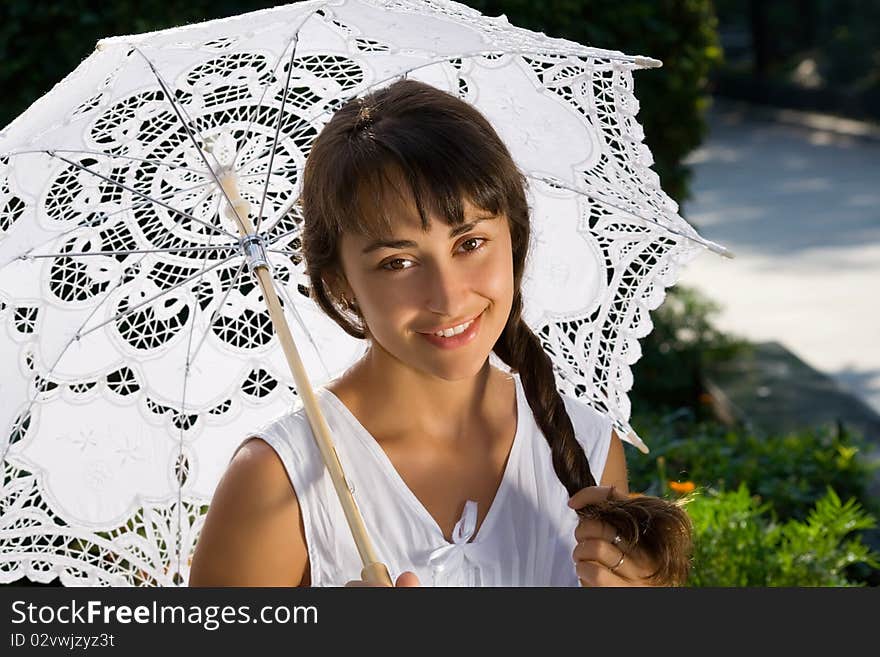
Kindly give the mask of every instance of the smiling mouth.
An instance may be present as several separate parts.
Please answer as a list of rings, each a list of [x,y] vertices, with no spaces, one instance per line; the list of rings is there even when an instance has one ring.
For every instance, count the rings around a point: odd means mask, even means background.
[[[452,335],[461,333],[468,328],[472,322],[485,312],[485,309],[467,320],[450,325],[442,329],[438,329],[433,331],[416,331],[419,333],[425,335],[436,335],[439,337],[452,337]]]
[[[446,349],[450,349],[462,346],[471,342],[476,336],[480,329],[481,320],[485,312],[485,310],[472,319],[468,321],[440,332],[433,332],[429,333],[423,332],[416,332],[435,346]]]

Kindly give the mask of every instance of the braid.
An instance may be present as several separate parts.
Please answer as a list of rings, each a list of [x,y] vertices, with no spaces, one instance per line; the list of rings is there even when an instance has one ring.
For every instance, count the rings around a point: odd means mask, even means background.
[[[556,385],[552,362],[536,336],[521,317],[522,303],[521,293],[516,292],[508,322],[494,349],[495,354],[512,369],[519,372],[527,400],[535,418],[550,447],[554,470],[570,497],[583,488],[596,485],[586,454],[576,438],[574,428]],[[657,561],[658,567],[649,577],[657,583],[668,585],[681,585],[686,581],[690,568],[692,526],[689,517],[679,505],[655,496],[638,496],[623,500],[610,500],[576,510],[581,517],[593,517],[613,526],[631,549],[637,544]]]
[[[563,399],[556,388],[551,360],[542,347],[539,340],[521,318],[522,298],[518,292],[514,299],[508,323],[494,349],[499,358],[521,374],[521,379],[529,405],[542,432],[548,438],[555,472],[570,496],[585,487],[596,485],[585,452],[577,441],[571,420],[565,408]]]

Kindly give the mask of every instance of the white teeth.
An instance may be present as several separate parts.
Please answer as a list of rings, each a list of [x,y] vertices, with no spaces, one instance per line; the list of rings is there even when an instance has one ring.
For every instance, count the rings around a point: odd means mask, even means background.
[[[457,326],[452,328],[439,331],[434,334],[439,337],[451,337],[460,334],[466,330],[473,323],[473,319],[471,321]]]

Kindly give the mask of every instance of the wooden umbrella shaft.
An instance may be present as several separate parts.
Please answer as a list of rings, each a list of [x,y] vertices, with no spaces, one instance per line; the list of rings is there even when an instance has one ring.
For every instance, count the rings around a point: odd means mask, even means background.
[[[363,564],[361,577],[364,581],[379,585],[393,586],[387,567],[378,560],[338,458],[329,429],[293,339],[274,286],[268,263],[261,263],[251,267],[263,293],[270,317],[294,379],[298,393],[302,401],[318,447],[331,478]],[[254,229],[249,217],[249,203],[241,198],[232,175],[221,179],[221,184],[233,205],[226,214],[237,223],[243,239],[254,237]]]
[[[330,475],[352,533],[364,567],[362,579],[376,583],[392,585],[386,566],[378,562],[361,516],[351,493],[332,441],[329,428],[318,404],[317,399],[293,340],[276,293],[271,275],[266,266],[258,266],[254,271],[263,292],[271,319],[293,375],[299,395],[302,400],[319,449]]]

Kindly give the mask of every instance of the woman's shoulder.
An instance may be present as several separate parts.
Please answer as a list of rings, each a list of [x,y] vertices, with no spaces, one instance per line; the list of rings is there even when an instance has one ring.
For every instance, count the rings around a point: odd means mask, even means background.
[[[317,444],[312,426],[301,399],[297,399],[287,410],[269,419],[245,434],[237,449],[241,449],[247,444],[252,444],[254,438],[259,439],[259,457],[261,461],[270,461],[282,467],[289,485],[302,494],[308,493],[312,484],[321,477],[323,470],[323,458]],[[325,396],[327,393],[319,388],[315,392],[321,411],[335,436],[336,416],[328,412],[330,408]],[[300,503],[308,502],[301,498]]]
[[[301,398],[297,397],[287,409],[281,412],[269,417],[261,424],[256,426],[247,437],[261,437],[266,434],[274,435],[279,433],[292,432],[297,433],[309,426],[303,402]],[[320,391],[316,391],[319,396],[320,398]]]
[[[264,441],[255,437],[245,441],[236,451],[215,490],[195,551],[190,576],[190,586],[295,586],[302,582],[306,569],[307,555],[299,505],[283,464],[275,450]],[[290,527],[301,527],[301,532],[291,532]]]

